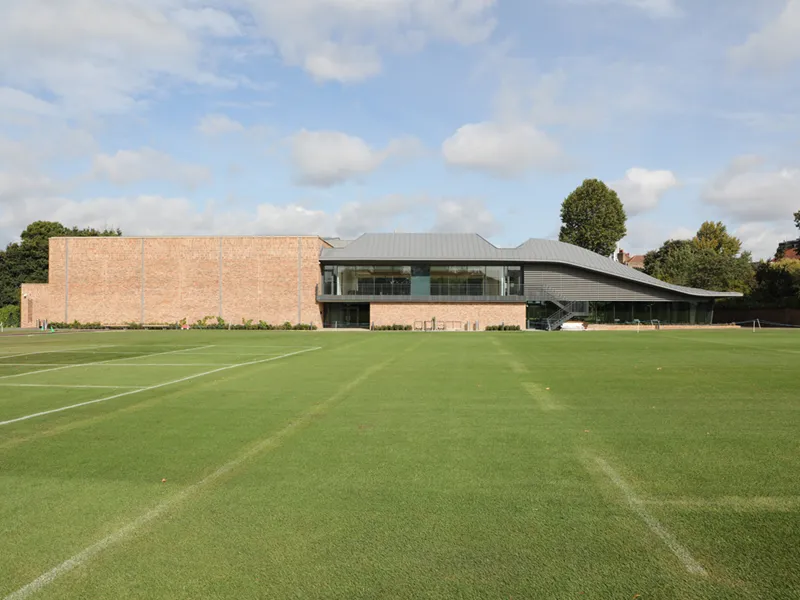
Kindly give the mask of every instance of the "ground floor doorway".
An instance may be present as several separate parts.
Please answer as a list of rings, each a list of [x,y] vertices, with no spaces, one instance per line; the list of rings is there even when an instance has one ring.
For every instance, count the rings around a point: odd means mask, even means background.
[[[323,305],[323,323],[325,328],[370,328],[370,305],[367,303],[327,303]]]

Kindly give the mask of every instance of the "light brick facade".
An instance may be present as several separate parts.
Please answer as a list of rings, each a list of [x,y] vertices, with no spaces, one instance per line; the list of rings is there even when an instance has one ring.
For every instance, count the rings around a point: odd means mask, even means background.
[[[468,322],[471,330],[474,323],[478,322],[478,328],[483,331],[487,326],[502,325],[517,325],[524,330],[526,326],[526,303],[477,303],[473,304],[459,303],[372,303],[370,309],[370,319],[376,326],[397,325],[413,325],[419,321],[431,321],[435,318],[438,323],[461,323],[461,327]]]
[[[330,245],[316,236],[293,237],[191,237],[129,238],[125,237],[55,238],[50,240],[49,284],[25,284],[22,289],[22,325],[33,328],[38,321],[96,323],[108,325],[177,323],[184,319],[190,325],[206,317],[221,317],[228,323],[241,324],[244,320],[263,321],[271,324],[306,323],[322,327],[322,307],[317,302],[316,293],[320,278],[320,251]],[[470,328],[504,324],[525,327],[526,307],[523,303],[372,303],[369,320],[376,325],[413,324],[436,319],[437,323],[461,328],[468,322]]]
[[[41,306],[35,303],[36,319],[47,319],[53,322],[99,322],[105,325],[174,323],[184,319],[191,324],[203,318],[220,316],[228,322],[240,324],[244,320],[263,321],[273,324],[301,322],[321,326],[321,312],[316,300],[316,287],[320,279],[319,258],[321,249],[329,245],[316,236],[286,237],[70,238],[50,239],[49,284],[35,292],[43,298]],[[29,324],[28,312],[23,312],[23,324]]]
[[[36,327],[38,322],[47,319],[50,310],[49,289],[49,284],[23,284],[21,287],[21,326],[24,328]]]

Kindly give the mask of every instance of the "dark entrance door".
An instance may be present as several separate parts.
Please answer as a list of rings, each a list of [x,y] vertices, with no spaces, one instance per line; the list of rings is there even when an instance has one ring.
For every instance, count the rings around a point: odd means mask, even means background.
[[[370,324],[370,305],[361,303],[357,304],[334,303],[324,304],[324,326],[327,328],[368,328]]]

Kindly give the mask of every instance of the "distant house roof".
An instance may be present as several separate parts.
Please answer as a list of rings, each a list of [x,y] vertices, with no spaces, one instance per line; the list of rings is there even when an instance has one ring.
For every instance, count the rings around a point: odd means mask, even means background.
[[[618,262],[635,269],[644,270],[645,264],[645,255],[631,255],[620,248],[617,254],[617,258]]]
[[[444,262],[529,263],[554,263],[568,265],[604,274],[622,279],[695,297],[713,298],[718,297],[741,297],[739,293],[710,291],[669,284],[608,258],[576,246],[552,240],[532,239],[515,248],[498,248],[477,234],[445,234],[423,233],[380,234],[365,234],[343,247],[322,249],[321,262],[334,263],[340,262],[369,264],[374,261]]]
[[[645,255],[632,255],[625,264],[628,266],[635,269],[644,269],[645,263]]]
[[[800,251],[796,248],[788,248],[784,253],[784,258],[787,259],[796,259],[794,260],[800,259]]]

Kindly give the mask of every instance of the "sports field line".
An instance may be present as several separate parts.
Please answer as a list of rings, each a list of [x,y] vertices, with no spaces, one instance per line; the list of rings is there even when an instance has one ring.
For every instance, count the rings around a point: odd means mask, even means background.
[[[235,368],[265,363],[308,352],[321,349],[320,346],[275,357],[231,365],[227,365],[219,368],[191,375],[170,381],[117,394],[107,397],[75,404],[4,421],[0,421],[0,427],[18,422],[80,407],[107,401],[143,392],[162,388],[168,386],[184,382],[215,373]]]
[[[57,353],[72,352],[81,352],[85,350],[90,350],[98,348],[109,348],[116,347],[113,345],[96,345],[92,346],[73,348],[66,348],[23,353],[15,354],[4,354],[0,353],[0,360],[11,358],[15,358],[23,356]]]
[[[493,337],[490,342],[497,348],[497,353],[504,356],[510,356],[512,353],[502,346],[498,339]]]
[[[540,384],[528,382],[523,382],[522,385],[526,391],[537,403],[540,409],[547,412],[559,410],[563,410],[564,406],[557,402],[553,397],[549,390],[543,388]]]
[[[0,379],[4,379],[27,376],[41,373],[50,372],[82,366],[98,365],[107,364],[116,361],[131,360],[135,358],[150,358],[148,357],[186,352],[193,349],[200,349],[202,348],[215,347],[212,345],[180,350],[175,350],[150,354],[144,354],[137,356],[125,358],[111,359],[104,361],[97,361],[86,363],[78,363],[63,365],[55,367],[22,373],[0,376]]]
[[[109,385],[83,385],[61,384],[36,384],[14,383],[0,383],[0,387],[22,387],[26,388],[30,387],[39,388],[65,388],[88,389],[140,389],[145,386],[131,386]]]
[[[691,510],[714,512],[793,512],[800,509],[800,496],[758,496],[752,497],[730,496],[713,498],[690,498],[652,499],[644,500],[646,504],[669,507],[684,510]]]
[[[517,374],[523,374],[529,372],[527,367],[519,361],[515,359],[509,359],[509,364],[513,372]]]
[[[183,500],[224,476],[248,460],[262,453],[279,447],[282,441],[296,430],[304,426],[375,373],[383,369],[394,361],[393,357],[363,371],[360,375],[343,386],[330,397],[312,407],[276,433],[258,442],[210,474],[165,500],[121,528],[43,574],[31,582],[8,595],[2,600],[23,600],[45,588],[61,576],[82,565],[111,546],[121,542],[137,530],[158,518]],[[312,351],[321,348],[314,348],[289,355]]]
[[[674,339],[680,339],[684,341],[690,339],[693,341],[700,341],[708,343],[726,346],[737,349],[746,350],[758,350],[758,351],[774,353],[777,349],[767,346],[754,346],[746,344],[734,343],[718,340],[720,339],[711,339],[701,336],[680,336],[668,333],[662,334]],[[800,354],[800,350],[788,348],[779,348],[780,353]],[[741,335],[746,335],[749,333],[742,330]],[[758,335],[758,333],[749,335]]]
[[[646,508],[646,504],[635,492],[623,477],[606,461],[600,457],[594,457],[594,461],[604,474],[620,491],[631,509],[668,548],[678,558],[689,573],[701,576],[706,576],[707,572],[693,557],[685,546],[680,543]]]
[[[101,362],[81,363],[4,363],[0,362],[0,367],[6,366],[15,367],[27,366],[32,367],[54,367],[58,366],[71,367],[92,367],[96,366],[109,367],[170,367],[193,366],[226,366],[218,363],[141,363],[113,364],[109,361],[99,361]],[[23,374],[39,373],[44,371],[36,371]],[[121,360],[133,360],[131,359],[118,359]],[[147,356],[143,356],[140,358],[147,358]]]
[[[269,356],[283,354],[280,352],[203,352],[197,354],[200,356]],[[142,351],[89,351],[75,350],[76,353],[94,355],[103,355],[107,354],[122,355],[130,355],[147,356],[147,354],[142,354]],[[6,356],[0,354],[0,365],[3,365],[2,360],[9,358],[14,358],[18,356],[24,356],[27,354]],[[51,351],[54,352],[72,352],[73,350],[67,350]],[[42,354],[50,352],[38,352],[33,354]]]

